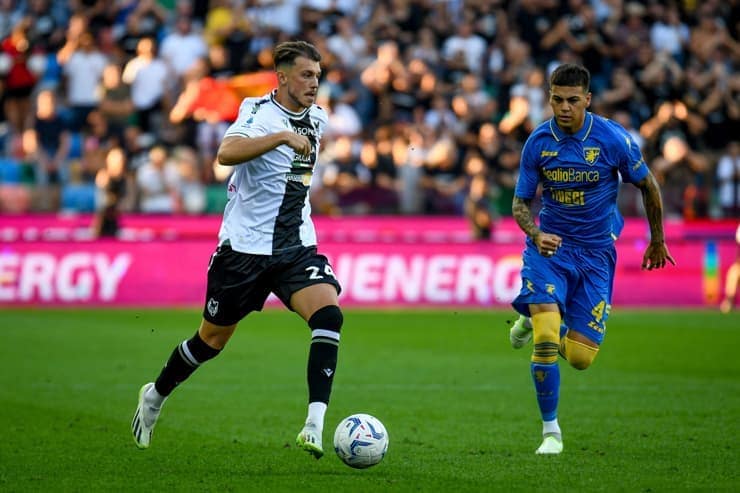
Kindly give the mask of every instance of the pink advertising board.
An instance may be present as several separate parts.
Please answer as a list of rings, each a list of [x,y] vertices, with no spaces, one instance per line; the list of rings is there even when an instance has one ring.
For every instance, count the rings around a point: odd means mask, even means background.
[[[215,245],[213,240],[149,241],[100,241],[16,241],[0,243],[0,305],[5,306],[174,306],[200,306],[204,295],[207,263]],[[521,247],[520,241],[505,243],[481,242],[431,242],[427,243],[351,242],[324,241],[320,250],[329,257],[344,288],[342,297],[344,306],[419,306],[506,307],[518,291]],[[613,302],[615,306],[656,306],[697,307],[705,304],[705,241],[677,241],[669,247],[679,265],[658,271],[647,272],[639,270],[645,241],[639,238],[629,238],[618,242],[619,261]],[[714,290],[737,253],[734,240],[717,241],[718,276],[714,276]]]

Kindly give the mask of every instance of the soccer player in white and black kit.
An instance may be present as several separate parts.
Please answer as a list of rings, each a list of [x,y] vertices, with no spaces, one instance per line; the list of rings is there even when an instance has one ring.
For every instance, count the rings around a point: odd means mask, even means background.
[[[269,294],[274,293],[283,303],[306,321],[312,332],[307,369],[308,393],[308,416],[296,440],[297,445],[317,458],[323,456],[322,431],[336,366],[343,315],[338,305],[339,284],[326,257],[317,253],[315,230],[311,219],[308,195],[313,169],[317,162],[320,138],[327,121],[326,111],[314,104],[319,85],[321,55],[314,46],[301,40],[278,44],[273,53],[278,89],[260,98],[246,98],[241,105],[238,118],[227,131],[218,151],[218,160],[223,165],[236,167],[228,183],[228,200],[218,238],[218,246],[210,261],[203,318],[197,332],[175,348],[155,382],[145,384],[140,390],[138,405],[132,423],[133,438],[139,448],[147,448],[163,403],[173,390],[202,364],[218,355],[233,334],[239,321],[254,310],[261,310]]]

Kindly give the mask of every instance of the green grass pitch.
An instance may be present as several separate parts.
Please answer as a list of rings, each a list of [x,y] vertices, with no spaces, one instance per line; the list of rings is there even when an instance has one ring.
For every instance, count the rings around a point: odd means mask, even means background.
[[[740,424],[740,315],[721,316],[713,311],[613,311],[603,350],[592,367],[583,373],[562,365],[560,418],[566,451],[558,457],[535,456],[541,429],[529,374],[529,349],[514,351],[509,347],[507,329],[511,311],[346,311],[339,365],[324,435],[326,456],[318,462],[292,444],[305,416],[305,368],[309,331],[296,315],[275,308],[245,319],[226,350],[177,389],[165,406],[149,450],[137,450],[128,430],[140,385],[155,378],[175,344],[191,336],[200,318],[195,310],[35,310],[3,309],[0,313],[0,491],[104,491],[407,492],[535,492],[611,492],[738,491]],[[355,412],[373,413],[385,423],[390,437],[389,453],[379,466],[356,471],[342,464],[331,449],[332,431],[341,418]]]

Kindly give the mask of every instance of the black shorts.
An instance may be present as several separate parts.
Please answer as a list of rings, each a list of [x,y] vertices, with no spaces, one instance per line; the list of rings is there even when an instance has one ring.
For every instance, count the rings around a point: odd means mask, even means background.
[[[258,255],[236,252],[227,245],[218,246],[211,259],[208,269],[206,300],[202,316],[211,323],[222,326],[235,324],[252,311],[260,311],[270,293],[274,293],[291,310],[290,297],[299,290],[312,285],[325,283],[333,285],[340,294],[341,288],[326,257],[317,253],[316,247],[301,247],[276,255]]]

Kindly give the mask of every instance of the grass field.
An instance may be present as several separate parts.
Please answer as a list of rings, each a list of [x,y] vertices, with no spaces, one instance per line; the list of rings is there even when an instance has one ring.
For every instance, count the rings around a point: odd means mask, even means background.
[[[193,334],[200,315],[193,310],[1,310],[0,315],[0,423],[0,491],[147,491],[364,492],[623,491],[627,492],[738,491],[740,423],[740,314],[725,316],[710,311],[613,312],[604,349],[588,372],[578,372],[563,365],[560,414],[566,452],[556,457],[535,456],[541,427],[528,371],[529,350],[515,351],[508,346],[508,312],[462,311],[346,311],[339,366],[324,436],[327,455],[318,462],[292,445],[305,417],[305,357],[310,334],[295,315],[279,309],[253,315],[243,322],[227,349],[180,387],[164,407],[150,450],[136,450],[128,429],[140,385],[156,376],[175,344]],[[356,411],[374,414],[386,424],[390,438],[389,452],[382,464],[367,470],[353,470],[342,464],[330,449],[332,431],[341,418]]]

